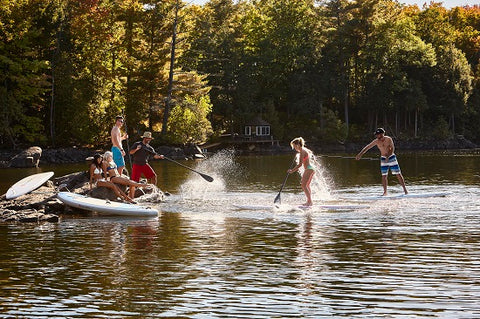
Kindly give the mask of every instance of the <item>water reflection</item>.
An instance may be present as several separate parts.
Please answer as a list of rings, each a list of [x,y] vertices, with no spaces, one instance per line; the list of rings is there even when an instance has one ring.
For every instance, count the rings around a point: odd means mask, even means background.
[[[420,318],[475,318],[480,316],[479,298],[480,268],[480,191],[471,176],[459,182],[463,172],[472,173],[478,163],[462,156],[445,158],[406,156],[402,157],[402,168],[413,192],[452,192],[449,197],[388,201],[369,203],[369,208],[350,211],[329,211],[235,210],[231,204],[271,205],[292,157],[236,158],[226,160],[222,169],[237,167],[250,174],[221,175],[223,184],[209,185],[194,175],[180,173],[166,183],[178,191],[190,184],[189,192],[172,195],[167,202],[159,206],[161,213],[157,219],[102,218],[95,216],[65,217],[57,224],[19,225],[0,225],[0,304],[3,317],[42,318],[139,318],[150,317],[177,318]],[[381,191],[377,161],[351,161],[341,158],[322,158],[322,164],[335,182],[335,198],[353,198],[376,194]],[[304,198],[296,180],[292,179],[282,194],[282,202],[296,203]],[[400,186],[392,183],[392,191],[400,190]],[[204,170],[212,170],[207,162]]]

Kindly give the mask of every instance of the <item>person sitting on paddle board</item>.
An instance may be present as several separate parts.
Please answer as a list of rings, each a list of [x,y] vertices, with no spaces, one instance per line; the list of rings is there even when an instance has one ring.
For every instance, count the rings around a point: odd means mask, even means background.
[[[122,191],[118,187],[118,186],[111,182],[106,180],[107,179],[103,176],[103,172],[102,163],[103,159],[101,155],[97,153],[94,157],[90,165],[90,180],[89,182],[90,186],[90,190],[92,190],[93,186],[102,187],[106,187],[112,189],[118,197],[123,199],[129,202],[133,202],[133,200]]]
[[[121,176],[118,171],[117,165],[114,161],[112,152],[107,151],[104,155],[103,165],[102,166],[103,170],[107,175],[107,179],[108,177],[112,183],[119,184],[129,186],[129,197],[134,199],[135,189],[137,187],[142,187],[144,188],[149,186],[145,184],[138,183],[127,178]]]
[[[152,184],[156,186],[157,182],[157,176],[155,172],[152,167],[148,163],[148,159],[150,155],[153,155],[153,158],[158,159],[162,159],[165,157],[162,155],[158,155],[155,151],[153,147],[149,145],[150,142],[153,138],[151,132],[143,132],[145,133],[141,136],[142,140],[135,142],[132,146],[129,151],[132,156],[133,154],[133,165],[132,170],[131,179],[137,182],[139,182],[142,173],[147,180],[147,183]]]
[[[309,149],[305,147],[305,140],[301,137],[297,137],[290,142],[291,147],[296,150],[299,154],[299,158],[298,165],[291,169],[287,171],[290,174],[299,170],[303,165],[304,171],[301,181],[301,186],[307,198],[307,202],[301,206],[312,206],[313,204],[311,197],[311,191],[310,184],[312,180],[313,176],[315,172],[315,168],[313,164],[312,155],[313,153]]]
[[[112,146],[111,151],[113,155],[114,160],[117,165],[119,174],[122,175],[123,170],[125,166],[125,162],[124,157],[126,153],[125,152],[122,146],[122,141],[128,138],[127,134],[122,135],[120,129],[124,123],[124,118],[121,116],[116,116],[116,120],[114,125],[111,131],[111,136]]]
[[[360,160],[363,154],[375,146],[377,146],[381,154],[380,161],[381,174],[382,174],[383,196],[387,196],[388,175],[388,171],[391,170],[392,174],[397,175],[398,180],[403,188],[405,194],[408,194],[403,176],[400,169],[397,159],[396,155],[394,154],[395,148],[394,143],[391,137],[385,135],[385,130],[382,128],[378,128],[374,133],[375,139],[363,148],[356,156],[356,160]]]

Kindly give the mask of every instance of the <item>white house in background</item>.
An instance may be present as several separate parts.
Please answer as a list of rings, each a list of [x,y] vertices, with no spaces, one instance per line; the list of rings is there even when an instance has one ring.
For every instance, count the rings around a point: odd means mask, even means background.
[[[270,138],[271,136],[271,125],[260,117],[256,117],[245,125],[244,128],[244,133],[245,137],[256,138]]]

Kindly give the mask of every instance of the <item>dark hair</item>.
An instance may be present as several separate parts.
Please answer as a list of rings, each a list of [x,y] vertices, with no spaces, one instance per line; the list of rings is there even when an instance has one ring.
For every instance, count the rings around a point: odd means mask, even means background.
[[[95,153],[93,157],[92,164],[94,164],[96,167],[100,167],[97,161],[99,157],[100,158],[103,160],[103,156],[101,154],[97,153]]]
[[[123,120],[124,119],[123,116],[119,115],[117,116],[116,117],[116,121],[119,120]]]

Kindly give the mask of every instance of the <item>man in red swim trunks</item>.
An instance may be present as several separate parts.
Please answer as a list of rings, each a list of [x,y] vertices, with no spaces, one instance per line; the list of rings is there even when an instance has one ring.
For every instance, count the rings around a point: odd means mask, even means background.
[[[133,154],[133,165],[132,170],[131,179],[137,182],[139,181],[142,174],[143,174],[149,184],[156,185],[157,181],[157,176],[152,167],[148,163],[148,159],[151,154],[156,159],[162,159],[165,157],[162,155],[158,155],[153,148],[149,143],[153,138],[151,132],[143,132],[145,133],[141,136],[142,140],[134,143],[129,151],[132,156]]]

